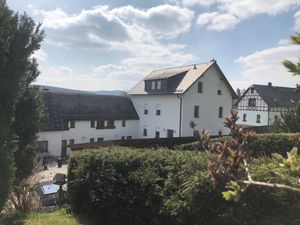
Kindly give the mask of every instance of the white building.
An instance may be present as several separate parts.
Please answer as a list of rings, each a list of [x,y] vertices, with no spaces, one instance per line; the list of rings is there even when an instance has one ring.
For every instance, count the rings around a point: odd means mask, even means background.
[[[48,119],[38,134],[37,142],[39,147],[40,152],[45,152],[51,155],[64,157],[70,153],[70,148],[67,146],[74,144],[100,142],[109,140],[113,140],[137,138],[138,116],[129,98],[118,96],[109,96],[90,94],[63,93],[43,91],[43,100],[48,112]]]
[[[172,137],[181,137],[194,136],[194,131],[200,131],[203,129],[209,129],[212,135],[228,134],[229,130],[224,128],[224,118],[230,115],[230,111],[232,108],[232,102],[233,98],[237,98],[234,91],[214,59],[207,63],[156,70],[152,72],[127,93],[130,97],[139,116],[139,124],[137,134],[137,138]],[[196,125],[194,129],[191,126],[191,122]]]
[[[296,105],[300,100],[300,92],[299,88],[292,88],[284,87],[272,86],[272,83],[268,83],[268,85],[257,85],[255,84],[251,86],[246,90],[237,103],[237,108],[239,112],[239,118],[238,123],[242,125],[253,126],[263,126],[272,125],[276,119],[281,119],[281,113],[286,111],[290,109],[295,109]]]
[[[200,131],[204,129],[209,129],[212,135],[228,134],[228,130],[224,128],[224,118],[228,116],[232,107],[232,100],[236,95],[226,78],[214,60],[207,63],[156,70],[152,72],[127,93],[129,97],[95,95],[91,94],[48,91],[43,91],[43,99],[48,112],[48,119],[39,133],[37,141],[40,151],[56,156],[65,156],[70,153],[69,145],[76,144],[99,142],[111,140],[130,139],[156,138],[189,137],[195,135],[195,131]],[[193,129],[191,123],[196,124]]]

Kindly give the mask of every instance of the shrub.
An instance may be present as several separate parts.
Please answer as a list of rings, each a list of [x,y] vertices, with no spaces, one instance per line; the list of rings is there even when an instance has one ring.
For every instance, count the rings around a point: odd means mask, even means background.
[[[287,152],[291,150],[294,146],[299,146],[300,133],[268,133],[264,134],[258,134],[255,136],[251,138],[251,143],[250,141],[249,147],[254,156],[265,156],[263,155],[269,156],[273,154],[271,153],[277,153],[286,155]],[[175,147],[176,150],[198,150],[198,142],[193,143],[184,144],[176,146]],[[229,137],[226,136],[212,139],[213,142],[223,142],[229,139]]]
[[[111,147],[97,150],[88,150],[74,153],[69,162],[68,187],[71,207],[74,211],[92,219],[95,224],[118,225],[153,224],[178,225],[189,224],[193,225],[200,224],[229,224],[233,225],[244,224],[262,224],[266,225],[277,224],[290,224],[298,218],[298,211],[300,196],[290,193],[262,188],[249,188],[238,203],[229,202],[224,200],[221,195],[221,190],[214,190],[208,175],[207,164],[208,154],[195,151],[148,150],[131,149],[120,147]],[[266,157],[253,161],[251,168],[254,177],[264,181],[270,181],[270,179],[277,179],[281,182],[291,182],[287,180],[282,180],[282,176],[272,173],[275,164]]]

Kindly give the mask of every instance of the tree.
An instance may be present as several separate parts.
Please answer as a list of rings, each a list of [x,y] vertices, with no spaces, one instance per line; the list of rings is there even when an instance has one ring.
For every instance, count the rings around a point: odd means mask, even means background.
[[[288,70],[290,72],[294,75],[300,75],[300,60],[298,63],[294,63],[289,60],[285,60],[282,62],[283,64]],[[300,45],[300,34],[297,34],[292,36],[291,35],[291,39],[292,43],[299,45]]]
[[[281,119],[277,119],[274,123],[272,129],[276,131],[286,132],[293,133],[300,132],[300,104],[298,103],[295,110],[288,110],[287,112],[281,113]]]
[[[242,94],[241,95],[241,91],[238,87],[236,91],[238,97],[240,98]]]
[[[16,184],[26,178],[30,175],[34,167],[34,161],[36,153],[36,149],[33,145],[33,143],[36,138],[36,134],[39,130],[45,117],[45,112],[42,99],[38,88],[30,87],[20,99],[16,105],[15,113],[14,130],[17,136],[18,140],[17,148],[14,154],[14,158],[16,167],[16,177],[15,182]]]
[[[15,13],[6,6],[0,3],[0,89],[0,173],[0,212],[3,207],[5,201],[11,189],[14,178],[14,152],[16,149],[17,140],[18,140],[14,130],[15,110],[18,102],[26,92],[29,86],[29,84],[35,80],[39,73],[36,60],[31,57],[34,51],[38,50],[40,48],[40,44],[44,37],[44,33],[41,29],[41,24],[36,25],[34,21],[25,14],[20,16],[19,14]]]

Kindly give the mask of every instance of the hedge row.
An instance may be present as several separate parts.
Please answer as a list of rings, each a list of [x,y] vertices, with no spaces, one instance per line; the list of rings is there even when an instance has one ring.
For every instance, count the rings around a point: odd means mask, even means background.
[[[73,154],[69,162],[68,183],[68,188],[70,203],[73,211],[88,218],[96,224],[104,225],[161,225],[182,225],[186,224],[193,225],[215,225],[222,224],[226,225],[255,224],[261,225],[282,224],[292,224],[299,216],[298,210],[300,195],[285,192],[262,189],[250,189],[238,203],[226,202],[221,195],[221,190],[213,189],[208,175],[207,166],[208,154],[195,151],[173,151],[164,149],[160,150],[148,150],[130,149],[122,147],[111,147],[97,150],[87,150]],[[263,177],[269,177],[270,169],[275,166],[267,159],[262,159],[253,164],[254,177],[263,181]],[[282,178],[271,178],[276,180]]]
[[[300,133],[268,133],[266,134],[258,134],[252,138],[251,142],[250,143],[250,148],[254,156],[260,156],[265,155],[269,156],[273,153],[277,153],[287,155],[285,154],[293,148],[291,147],[297,146],[299,145]],[[174,147],[176,150],[198,150],[198,142],[193,142],[195,143],[190,143],[186,144],[178,145]],[[231,137],[227,136],[223,136],[225,137],[215,138],[211,140],[214,142],[223,142],[229,139]]]

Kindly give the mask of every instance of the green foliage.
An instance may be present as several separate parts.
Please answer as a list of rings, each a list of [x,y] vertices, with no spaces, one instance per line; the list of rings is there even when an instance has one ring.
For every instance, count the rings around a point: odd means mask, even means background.
[[[39,90],[36,88],[32,87],[27,89],[24,95],[20,99],[16,105],[14,128],[15,132],[18,137],[18,147],[14,154],[16,169],[16,181],[17,183],[21,181],[30,175],[35,165],[34,161],[36,153],[36,149],[34,148],[33,143],[36,138],[36,134],[39,130],[45,118],[45,111],[43,106],[43,102]]]
[[[278,161],[280,166],[288,168],[291,172],[292,174],[296,175],[300,175],[300,157],[298,153],[298,148],[294,147],[291,151],[287,153],[287,158],[285,159],[282,155],[276,154],[274,154],[274,158]]]
[[[207,161],[212,155],[195,151],[174,151],[163,149],[159,150],[147,149],[149,150],[132,149],[120,147],[110,147],[97,150],[87,150],[73,154],[69,163],[68,188],[71,206],[75,212],[80,213],[93,220],[95,224],[119,225],[152,224],[177,225],[182,224],[231,225],[250,224],[266,225],[277,224],[291,224],[300,218],[298,209],[300,196],[278,190],[267,190],[263,188],[255,188],[249,187],[245,193],[240,197],[241,191],[236,184],[232,184],[231,188],[241,199],[237,202],[228,202],[222,196],[222,190],[213,188],[208,174]],[[251,166],[253,177],[267,182],[276,181],[288,184],[296,182],[293,177],[281,177],[280,171],[277,175],[273,172],[278,170],[278,164],[268,158],[260,158],[254,160]],[[280,167],[278,171],[285,169]]]
[[[230,181],[229,185],[226,187],[230,190],[222,192],[222,194],[225,200],[230,201],[234,201],[236,202],[240,200],[242,192],[243,192],[243,190],[239,184],[235,181]]]
[[[264,134],[258,134],[251,138],[251,142],[249,144],[249,148],[253,156],[263,156],[265,155],[270,156],[274,153],[278,153],[284,155],[291,150],[294,146],[298,146],[299,144],[300,133],[268,133]],[[176,146],[175,147],[176,150],[198,150],[199,145],[197,141],[193,143],[184,144]],[[230,138],[228,137],[222,137],[218,138],[213,138],[211,142],[219,142],[223,143]]]
[[[281,119],[279,119],[274,122],[273,129],[278,130],[282,132],[291,132],[297,133],[295,132],[300,132],[300,104],[297,104],[296,109],[297,110],[288,110],[287,112],[281,113]]]
[[[294,63],[289,60],[285,60],[282,62],[283,64],[288,70],[290,72],[294,75],[300,75],[300,63],[298,62],[299,63]],[[296,35],[291,36],[291,39],[293,43],[299,45],[300,43],[300,34],[296,34]]]
[[[37,69],[37,64],[35,59],[31,58],[32,53],[40,48],[40,43],[44,37],[44,33],[40,29],[40,24],[36,26],[33,20],[25,14],[20,16],[12,11],[6,6],[0,4],[0,81],[1,85],[0,92],[0,174],[0,210],[1,210],[13,183],[14,173],[14,152],[16,147],[16,143],[17,138],[14,130],[13,123],[15,116],[15,111],[16,105],[19,100],[24,94],[30,83],[35,80],[39,73]]]

